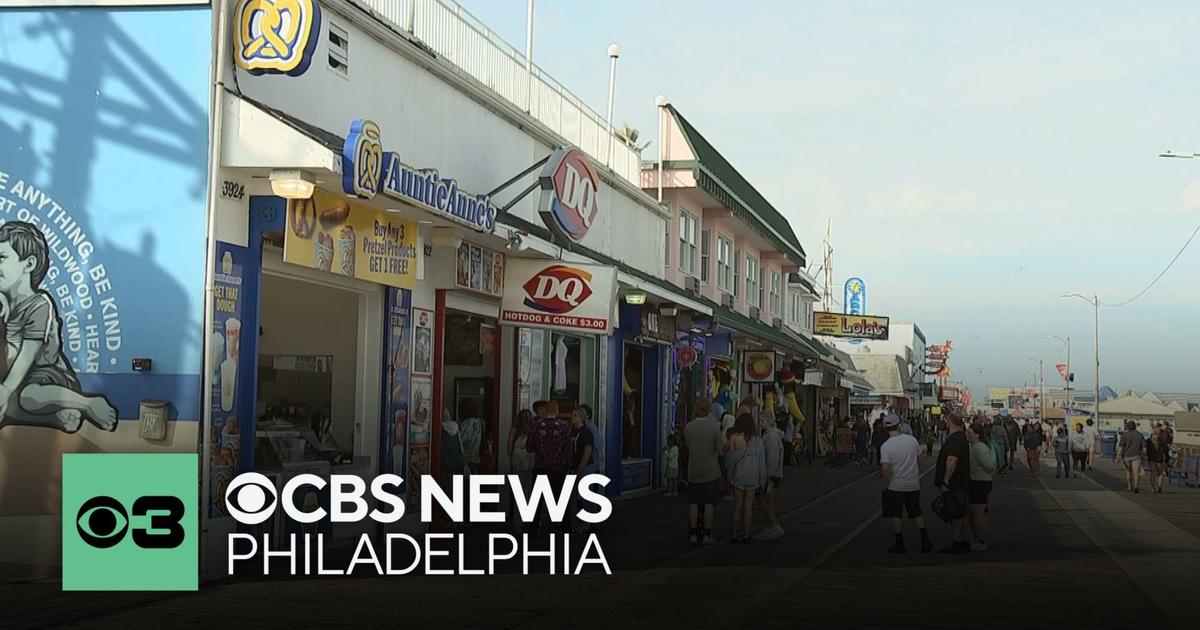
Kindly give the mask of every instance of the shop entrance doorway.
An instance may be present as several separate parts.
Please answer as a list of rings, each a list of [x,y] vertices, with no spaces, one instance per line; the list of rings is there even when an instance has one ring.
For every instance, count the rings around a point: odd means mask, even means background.
[[[462,446],[461,458],[471,473],[495,473],[499,430],[498,403],[496,384],[499,374],[499,330],[496,319],[464,312],[446,311],[445,328],[442,407],[457,424],[458,435],[451,435],[443,423],[442,462],[453,468],[459,455],[451,451],[456,442]],[[451,471],[444,465],[443,475]]]

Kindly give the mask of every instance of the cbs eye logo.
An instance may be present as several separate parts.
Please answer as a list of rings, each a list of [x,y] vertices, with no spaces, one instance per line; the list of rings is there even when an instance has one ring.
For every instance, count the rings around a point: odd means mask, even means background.
[[[61,509],[62,587],[64,591],[193,591],[197,589],[199,572],[200,462],[198,454],[157,454],[82,453],[62,455],[62,505]]]
[[[172,496],[143,496],[136,499],[128,512],[120,502],[112,497],[103,495],[91,498],[82,504],[76,516],[76,529],[81,539],[90,546],[101,549],[112,548],[122,541],[130,529],[130,517],[149,517],[149,527],[137,527],[132,529],[132,539],[135,545],[144,549],[173,549],[182,544],[185,538],[185,531],[181,522],[185,512],[184,504],[179,498]]]
[[[273,484],[267,477],[259,473],[243,473],[235,478],[226,488],[225,499],[225,506],[227,513],[240,523],[248,525],[256,525],[264,522],[273,516],[278,500],[277,493]]]

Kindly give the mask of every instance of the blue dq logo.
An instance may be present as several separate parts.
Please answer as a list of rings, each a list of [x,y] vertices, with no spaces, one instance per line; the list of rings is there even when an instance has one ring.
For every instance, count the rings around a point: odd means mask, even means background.
[[[319,39],[320,25],[320,8],[315,0],[239,0],[234,13],[234,53],[237,65],[253,74],[272,73],[299,76],[307,70]]]
[[[353,121],[343,147],[343,187],[347,194],[352,194],[364,199],[372,199],[380,189],[383,171],[384,154],[378,125],[372,121],[360,119]]]

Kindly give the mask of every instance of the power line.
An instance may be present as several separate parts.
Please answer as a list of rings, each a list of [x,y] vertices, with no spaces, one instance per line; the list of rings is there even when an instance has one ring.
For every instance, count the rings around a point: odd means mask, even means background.
[[[1184,252],[1200,231],[1200,225],[1198,225],[1176,255],[1172,259],[1162,271],[1141,291],[1130,299],[1118,303],[1112,304],[1101,302],[1099,303],[1106,307],[1118,307],[1126,305],[1138,299],[1147,292],[1165,275]]]

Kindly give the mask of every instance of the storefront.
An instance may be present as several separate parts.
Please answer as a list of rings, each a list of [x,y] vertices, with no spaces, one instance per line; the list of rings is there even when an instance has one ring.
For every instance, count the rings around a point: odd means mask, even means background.
[[[420,421],[408,423],[408,369],[411,293],[419,269],[418,224],[413,214],[377,209],[330,191],[316,190],[308,198],[250,196],[246,247],[220,241],[217,246],[216,297],[208,347],[213,374],[212,425],[209,447],[207,508],[210,529],[231,529],[224,502],[225,485],[238,473],[253,471],[266,475],[278,488],[298,474],[354,474],[367,477],[380,471],[403,471],[405,438],[419,438]],[[320,527],[340,540],[365,532],[368,525],[302,526],[282,517],[255,527],[255,535],[268,534],[279,544],[290,534]],[[305,506],[329,508],[329,491],[312,489],[304,498]]]

